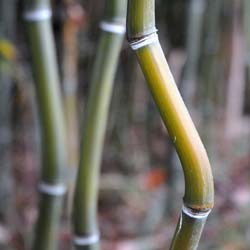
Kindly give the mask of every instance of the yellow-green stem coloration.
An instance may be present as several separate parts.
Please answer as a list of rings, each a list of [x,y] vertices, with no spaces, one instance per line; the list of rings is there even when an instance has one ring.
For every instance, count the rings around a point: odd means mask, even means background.
[[[35,239],[33,245],[33,250],[55,250],[57,246],[58,229],[61,213],[62,198],[65,191],[65,187],[63,183],[63,172],[65,168],[66,161],[65,136],[64,120],[59,85],[58,69],[56,61],[55,51],[50,19],[51,13],[49,1],[45,0],[26,0],[26,6],[24,16],[33,64],[33,70],[34,74],[41,129],[42,151],[42,158],[41,181],[39,185],[39,190],[41,194],[40,199],[38,220],[36,226]]]
[[[107,0],[105,8],[105,19],[100,23],[101,35],[98,45],[97,54],[93,68],[89,99],[87,106],[87,116],[85,121],[85,125],[83,129],[84,133],[82,139],[80,162],[77,178],[74,200],[73,216],[75,237],[74,240],[75,248],[83,250],[91,249],[99,249],[99,236],[97,218],[98,180],[99,180],[100,164],[108,114],[109,107],[112,91],[114,78],[117,66],[119,55],[124,37],[125,29],[126,10],[127,0]]]
[[[182,212],[171,247],[172,250],[195,250],[197,247],[206,218],[213,206],[214,198],[214,192],[213,179],[210,164],[206,152],[195,127],[183,101],[173,78],[157,37],[155,26],[154,5],[154,0],[128,0],[128,15],[127,20],[128,40],[132,47],[135,51],[151,92],[179,156],[182,164],[185,178],[185,188],[184,203]]]

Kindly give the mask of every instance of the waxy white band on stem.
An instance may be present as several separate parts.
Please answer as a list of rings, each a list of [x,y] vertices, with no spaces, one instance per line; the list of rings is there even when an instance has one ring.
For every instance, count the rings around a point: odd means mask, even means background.
[[[24,18],[26,21],[33,22],[37,22],[45,20],[50,19],[52,15],[52,13],[50,9],[43,9],[39,10],[27,11],[24,13]]]
[[[104,22],[104,21],[100,23],[100,29],[107,32],[119,34],[124,34],[126,30],[125,26],[124,25],[108,22]]]
[[[195,212],[191,209],[187,207],[184,205],[183,204],[182,211],[183,213],[192,218],[197,219],[206,219],[210,213],[211,211],[211,209],[207,211],[203,212]]]
[[[54,184],[54,185],[42,182],[38,185],[39,192],[40,191],[42,193],[54,196],[60,196],[64,195],[67,189],[65,185],[61,184]]]
[[[92,234],[94,235],[85,236],[79,237],[81,236],[75,236],[74,239],[74,244],[80,246],[84,246],[91,245],[95,244],[99,242],[100,238],[99,234]]]
[[[133,50],[137,50],[141,48],[151,44],[154,43],[159,42],[157,33],[153,33],[153,34],[147,36],[137,41],[130,43],[130,45]]]

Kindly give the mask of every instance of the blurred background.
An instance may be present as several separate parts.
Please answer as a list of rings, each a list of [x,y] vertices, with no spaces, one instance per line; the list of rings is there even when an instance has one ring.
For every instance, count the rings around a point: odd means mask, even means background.
[[[161,43],[179,88],[208,152],[213,169],[215,185],[215,206],[209,217],[199,246],[199,250],[250,250],[250,72],[250,0],[156,0],[157,26]],[[102,169],[100,184],[99,219],[102,238],[102,249],[127,250],[162,250],[168,248],[181,210],[184,185],[182,170],[177,156],[148,90],[134,54],[124,40],[115,83],[103,154]],[[23,0],[0,0],[0,250],[18,250],[30,249],[37,213],[37,183],[39,176],[40,161],[39,146],[40,139],[38,115],[30,59],[24,25],[22,20]],[[69,161],[66,177],[72,191],[78,160],[79,137],[81,136],[92,66],[96,51],[99,32],[98,24],[102,17],[104,0],[53,0],[53,27],[56,43],[67,126]],[[60,235],[60,250],[70,249],[71,239],[70,194],[65,202]]]

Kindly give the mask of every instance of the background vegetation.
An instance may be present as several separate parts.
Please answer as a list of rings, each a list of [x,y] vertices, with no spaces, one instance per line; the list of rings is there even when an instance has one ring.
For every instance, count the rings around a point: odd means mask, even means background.
[[[249,156],[250,148],[250,65],[250,31],[248,19],[250,12],[248,0],[168,0],[156,0],[157,25],[161,42],[173,73],[209,154],[214,174],[215,188],[215,206],[207,222],[200,244],[199,249],[250,250],[250,160]],[[182,201],[184,183],[180,164],[168,137],[156,108],[146,87],[145,81],[137,62],[126,41],[124,41],[114,88],[103,155],[99,205],[99,221],[101,229],[103,249],[131,250],[166,249],[174,232]],[[30,58],[22,15],[23,1],[16,0],[2,1],[0,3],[0,249],[29,249],[32,241],[34,225],[37,217],[37,183],[40,166],[39,143],[40,139],[38,118]],[[70,155],[69,167],[65,176],[72,187],[74,181],[78,160],[79,137],[77,127],[81,132],[85,114],[85,108],[88,97],[91,71],[96,50],[99,33],[98,23],[103,13],[103,1],[97,0],[88,1],[58,0],[53,2],[53,26],[56,42],[68,132],[68,143]],[[70,225],[70,194],[65,202],[60,235],[60,249],[69,249],[71,240]],[[71,105],[76,100],[77,106]]]

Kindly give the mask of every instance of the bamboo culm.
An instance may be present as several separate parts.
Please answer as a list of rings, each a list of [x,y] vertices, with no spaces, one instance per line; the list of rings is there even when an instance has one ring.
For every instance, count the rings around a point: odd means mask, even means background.
[[[173,250],[193,250],[197,248],[206,219],[213,206],[214,198],[214,191],[212,171],[210,165],[206,152],[195,127],[183,101],[174,80],[160,45],[156,31],[155,24],[155,4],[154,0],[128,0],[127,25],[127,32],[128,40],[132,48],[136,53],[139,62],[148,84],[150,90],[158,108],[181,161],[184,173],[185,181],[185,193],[183,201],[183,207],[173,240],[170,249]]]
[[[189,23],[188,21],[187,38],[187,58],[183,69],[181,82],[180,87],[183,99],[188,107],[192,107],[195,95],[196,89],[196,85],[198,69],[198,63],[200,54],[201,46],[202,31],[203,23],[203,19],[205,8],[205,4],[206,4],[205,0],[191,0],[190,5],[188,12],[188,17]]]
[[[63,30],[62,34],[63,44],[62,76],[63,96],[63,100],[66,123],[67,144],[68,158],[68,164],[70,176],[68,180],[67,206],[66,211],[67,216],[71,216],[73,195],[74,190],[75,178],[79,157],[79,123],[78,116],[77,97],[78,79],[77,75],[78,57],[78,36],[79,26],[74,18],[75,8],[79,13],[77,18],[82,18],[83,10],[80,5],[77,4],[75,0],[64,0],[65,7],[65,11],[67,15],[63,24]]]
[[[87,112],[86,119],[84,124],[81,148],[80,162],[77,176],[74,200],[73,214],[74,232],[75,235],[74,240],[75,249],[83,250],[92,249],[99,249],[99,232],[97,218],[97,212],[98,186],[101,158],[109,108],[116,69],[117,69],[118,59],[124,38],[127,0],[107,0],[105,7],[105,18],[100,24],[101,33],[92,74],[92,79],[90,85],[90,90],[89,99],[87,105]]]
[[[65,131],[64,124],[63,109],[59,86],[58,67],[56,61],[55,49],[50,19],[51,15],[50,3],[46,0],[26,0],[26,7],[24,12],[24,16],[31,55],[33,63],[33,68],[39,113],[41,132],[42,149],[41,178],[39,185],[40,198],[38,219],[36,224],[35,237],[33,244],[33,250],[55,250],[57,247],[57,241],[62,204],[62,199],[66,189],[64,182],[64,171],[66,162]]]

